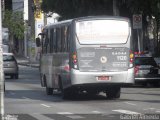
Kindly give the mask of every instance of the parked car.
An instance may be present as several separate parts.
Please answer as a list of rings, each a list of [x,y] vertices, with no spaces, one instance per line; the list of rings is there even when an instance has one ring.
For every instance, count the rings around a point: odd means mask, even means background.
[[[12,80],[13,78],[18,79],[19,75],[18,66],[17,62],[13,53],[3,53],[3,64],[4,72],[5,76],[9,76],[7,75],[11,76]]]
[[[160,82],[159,66],[158,65],[155,61],[153,57],[149,56],[136,56],[135,59],[135,83],[140,83],[144,85],[147,85],[148,83],[154,85],[154,86],[158,86]]]

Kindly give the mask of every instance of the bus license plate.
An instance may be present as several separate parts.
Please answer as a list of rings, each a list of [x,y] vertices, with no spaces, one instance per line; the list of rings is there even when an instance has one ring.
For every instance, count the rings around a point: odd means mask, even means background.
[[[108,76],[99,76],[98,75],[97,80],[101,81],[110,80],[110,77]]]

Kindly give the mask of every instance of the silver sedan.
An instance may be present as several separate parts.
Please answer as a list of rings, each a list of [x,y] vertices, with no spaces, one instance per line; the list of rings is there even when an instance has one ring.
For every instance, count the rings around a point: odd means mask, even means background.
[[[7,75],[11,76],[12,80],[13,78],[18,79],[19,73],[18,69],[18,65],[13,53],[3,53],[3,62],[4,74]]]

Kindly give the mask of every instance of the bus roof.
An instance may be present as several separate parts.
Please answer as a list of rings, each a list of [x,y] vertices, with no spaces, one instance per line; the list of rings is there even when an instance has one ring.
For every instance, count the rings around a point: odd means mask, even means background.
[[[61,24],[71,24],[71,22],[76,21],[86,20],[99,19],[114,19],[125,20],[129,22],[129,18],[125,17],[115,16],[111,16],[103,15],[101,16],[92,16],[80,17],[72,19],[67,20],[59,21],[55,23],[50,24],[45,26],[44,29],[47,28],[48,28],[54,25],[55,26]]]

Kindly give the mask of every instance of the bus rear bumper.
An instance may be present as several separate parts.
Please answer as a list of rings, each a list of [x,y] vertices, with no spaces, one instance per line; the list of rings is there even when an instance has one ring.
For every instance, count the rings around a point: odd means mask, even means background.
[[[103,84],[107,85],[114,84],[122,86],[125,85],[130,84],[134,84],[134,68],[130,68],[132,69],[128,69],[128,71],[112,72],[82,72],[78,70],[72,69],[71,70],[71,84],[74,85],[83,85],[87,84],[85,85],[94,84]],[[100,76],[108,76],[109,78],[109,80],[98,80],[99,75]]]

